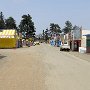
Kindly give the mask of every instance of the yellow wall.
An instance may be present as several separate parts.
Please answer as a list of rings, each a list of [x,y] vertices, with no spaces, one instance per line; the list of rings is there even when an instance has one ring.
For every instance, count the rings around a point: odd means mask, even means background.
[[[0,38],[0,48],[15,48],[16,46],[16,38]]]

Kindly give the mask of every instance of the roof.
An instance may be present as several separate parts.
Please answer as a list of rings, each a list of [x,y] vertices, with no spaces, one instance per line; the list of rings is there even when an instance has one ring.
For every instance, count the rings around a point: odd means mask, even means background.
[[[85,34],[87,35],[82,35],[85,36],[90,36],[90,34]]]
[[[9,30],[7,29],[5,30],[0,31],[0,38],[14,38],[15,34],[16,34],[16,30],[12,29]]]

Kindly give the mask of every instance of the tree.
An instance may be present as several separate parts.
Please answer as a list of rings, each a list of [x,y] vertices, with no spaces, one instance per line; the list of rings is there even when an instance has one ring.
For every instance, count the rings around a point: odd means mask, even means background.
[[[28,38],[36,36],[35,35],[36,30],[35,32],[34,22],[32,22],[32,17],[28,14],[29,15],[24,15],[23,14],[22,19],[20,23],[19,28],[20,30],[19,31],[23,34],[24,38]]]
[[[72,28],[72,25],[70,21],[66,21],[65,24],[66,25],[64,29],[63,30],[65,34],[69,32],[71,32]]]
[[[8,29],[16,29],[17,27],[16,28],[16,23],[14,19],[11,17],[9,17],[9,18],[5,20],[5,28]]]
[[[53,32],[54,32],[54,23],[50,23],[50,31]]]
[[[79,30],[80,28],[80,27],[75,25],[73,28],[73,30]]]
[[[45,38],[46,44],[49,38],[48,37],[48,29],[46,29],[45,34]]]
[[[0,29],[4,29],[5,27],[4,16],[2,12],[0,12]]]
[[[45,38],[45,31],[43,29],[43,41]]]
[[[61,29],[59,25],[57,24],[51,23],[50,25],[50,29],[52,33],[61,33]]]

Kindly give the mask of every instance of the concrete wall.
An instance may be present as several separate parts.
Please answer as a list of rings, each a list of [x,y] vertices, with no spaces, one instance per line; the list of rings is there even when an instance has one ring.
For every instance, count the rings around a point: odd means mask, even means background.
[[[90,30],[82,30],[82,35],[90,34]]]
[[[81,47],[87,48],[86,47],[86,36],[82,36],[81,43]]]
[[[86,36],[83,36],[83,35],[90,34],[90,30],[82,30],[81,35],[82,35],[81,39],[81,47],[82,47],[86,48]]]
[[[86,53],[90,53],[90,47],[87,47],[86,49]]]

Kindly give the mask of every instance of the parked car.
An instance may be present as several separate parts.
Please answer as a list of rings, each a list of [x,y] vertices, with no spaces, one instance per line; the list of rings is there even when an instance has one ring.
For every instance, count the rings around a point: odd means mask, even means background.
[[[70,51],[70,46],[67,44],[62,45],[60,47],[60,51]]]
[[[39,41],[35,41],[37,42],[34,42],[34,45],[40,45]]]

